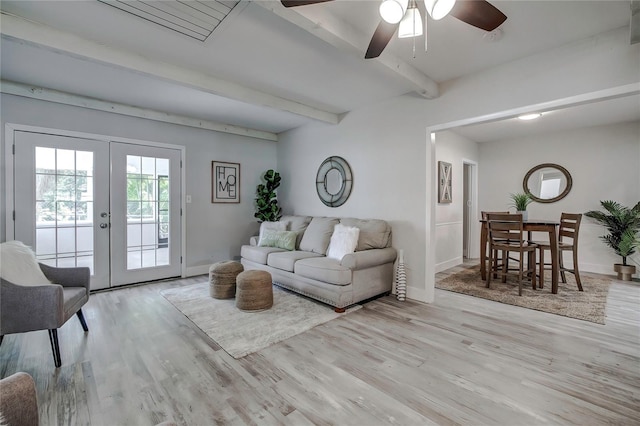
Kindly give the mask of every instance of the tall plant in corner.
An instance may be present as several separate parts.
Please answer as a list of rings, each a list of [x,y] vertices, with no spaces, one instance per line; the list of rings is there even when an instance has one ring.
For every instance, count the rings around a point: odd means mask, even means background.
[[[278,204],[276,189],[280,186],[281,178],[279,173],[270,169],[265,172],[262,178],[264,182],[258,185],[256,189],[256,210],[254,217],[258,219],[259,222],[270,221],[278,221],[282,215],[281,210]]]
[[[626,280],[630,280],[636,269],[634,265],[627,265],[627,258],[636,252],[634,251],[640,247],[640,238],[637,236],[640,231],[640,201],[632,208],[626,207],[617,202],[608,200],[600,202],[605,212],[595,210],[586,212],[585,215],[595,220],[606,228],[609,233],[601,237],[605,244],[612,248],[616,254],[622,257],[622,264],[615,264],[614,269],[618,274],[618,279]]]

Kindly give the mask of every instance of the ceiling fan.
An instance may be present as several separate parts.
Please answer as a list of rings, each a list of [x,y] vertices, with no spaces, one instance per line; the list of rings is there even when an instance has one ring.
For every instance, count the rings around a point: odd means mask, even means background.
[[[418,8],[417,0],[382,0],[380,7],[380,14],[382,18],[373,35],[365,55],[366,59],[377,58],[388,44],[395,33],[399,29],[399,37],[413,37],[422,35],[422,21]],[[432,19],[439,20],[449,14],[466,23],[489,32],[499,27],[507,18],[500,10],[485,0],[424,0],[424,5],[428,14]],[[327,2],[334,0],[281,0],[282,4],[287,8]],[[425,26],[427,20],[425,15]]]

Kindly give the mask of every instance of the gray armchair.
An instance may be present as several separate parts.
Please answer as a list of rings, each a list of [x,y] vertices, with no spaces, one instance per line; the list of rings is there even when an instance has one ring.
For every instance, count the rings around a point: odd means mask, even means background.
[[[89,299],[90,281],[90,271],[88,267],[68,268],[57,268],[39,264],[43,273],[50,281],[59,284],[45,284],[38,286],[28,286],[20,285],[1,279],[0,306],[0,345],[4,335],[47,329],[49,334],[55,366],[60,368],[61,362],[57,331],[74,313],[78,317],[85,332],[88,330],[81,308]]]

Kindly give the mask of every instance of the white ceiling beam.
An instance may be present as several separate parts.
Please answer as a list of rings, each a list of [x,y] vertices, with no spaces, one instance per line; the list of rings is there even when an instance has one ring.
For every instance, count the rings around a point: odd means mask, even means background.
[[[245,87],[238,84],[217,78],[208,74],[191,70],[171,64],[155,60],[133,53],[94,42],[53,28],[2,12],[0,32],[7,37],[53,50],[66,53],[87,60],[118,67],[170,82],[204,91],[216,95],[255,105],[265,106],[336,125],[339,121],[339,115],[297,102]]]
[[[321,11],[320,7],[311,9],[306,7],[285,8],[279,1],[269,0],[260,0],[255,3],[332,45],[344,51],[356,54],[363,58],[370,41],[370,36],[364,35],[353,27],[328,12]],[[412,85],[417,93],[427,98],[435,98],[439,96],[438,84],[429,77],[411,65],[385,50],[378,58],[366,60],[373,64],[377,63],[382,65]]]
[[[215,131],[272,141],[278,141],[278,136],[274,133],[204,120],[143,108],[112,102],[104,101],[50,89],[3,80],[0,80],[0,93],[42,100],[67,105],[74,106],[133,117],[146,119]]]

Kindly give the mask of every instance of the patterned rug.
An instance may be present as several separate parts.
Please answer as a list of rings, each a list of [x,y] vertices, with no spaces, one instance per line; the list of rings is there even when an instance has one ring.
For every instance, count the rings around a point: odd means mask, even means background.
[[[607,279],[597,278],[581,274],[581,280],[584,292],[579,292],[573,274],[566,273],[567,283],[559,282],[558,294],[552,294],[550,274],[545,279],[545,289],[532,290],[530,283],[523,283],[523,295],[518,297],[518,288],[517,279],[509,277],[506,283],[502,283],[500,279],[492,279],[490,289],[486,288],[486,282],[481,279],[478,265],[437,281],[436,288],[470,295],[503,303],[546,312],[601,324],[605,324],[605,311],[608,292],[611,281]]]
[[[237,359],[299,334],[321,324],[355,311],[362,307],[357,305],[340,314],[334,312],[333,308],[276,286],[273,287],[274,304],[271,309],[258,312],[243,312],[235,307],[235,299],[215,299],[209,296],[209,282],[205,282],[188,286],[164,290],[159,293],[232,356]]]

